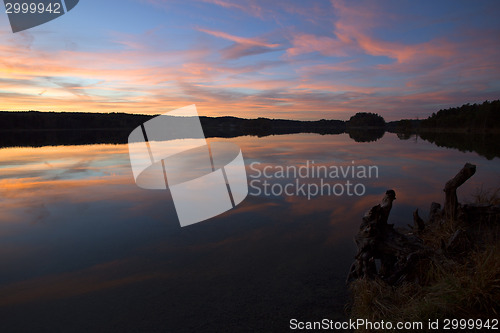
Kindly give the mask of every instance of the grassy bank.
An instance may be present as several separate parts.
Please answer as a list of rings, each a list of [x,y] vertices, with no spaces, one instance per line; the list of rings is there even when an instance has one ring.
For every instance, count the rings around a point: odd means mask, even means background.
[[[414,267],[418,280],[391,287],[380,279],[371,280],[366,278],[355,280],[350,286],[352,297],[348,310],[352,319],[364,318],[371,321],[412,322],[419,321],[424,323],[424,330],[429,319],[491,319],[500,317],[500,224],[481,219],[472,225],[456,221],[446,221],[429,226],[419,235],[424,244],[436,252],[440,260],[429,259],[420,262]],[[475,203],[500,205],[500,190],[487,192],[481,191],[474,196]],[[458,230],[464,231],[461,237],[455,238],[454,251],[447,253],[446,245]]]

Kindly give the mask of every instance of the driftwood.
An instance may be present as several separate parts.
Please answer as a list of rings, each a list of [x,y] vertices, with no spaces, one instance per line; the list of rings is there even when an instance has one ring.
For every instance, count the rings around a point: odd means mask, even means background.
[[[418,208],[413,214],[413,226],[410,226],[412,230],[400,231],[396,230],[393,224],[387,224],[393,201],[397,198],[394,190],[388,190],[385,194],[382,203],[371,208],[364,216],[355,240],[358,250],[348,276],[347,283],[362,277],[373,278],[378,277],[390,284],[396,284],[416,277],[410,273],[418,261],[424,259],[446,261],[444,256],[463,246],[463,240],[469,237],[468,228],[458,228],[448,241],[441,245],[443,251],[437,251],[423,245],[423,241],[418,237],[426,228],[443,223],[448,220],[454,223],[461,223],[466,226],[479,221],[486,221],[495,223],[500,221],[500,206],[471,204],[463,205],[458,202],[456,190],[475,173],[475,165],[467,163],[454,178],[447,182],[444,189],[445,195],[445,204],[442,210],[440,204],[436,203],[431,204],[428,221],[426,222],[418,215]]]
[[[430,207],[429,216],[429,223],[432,224],[438,221],[442,218],[442,212],[440,203],[432,202]]]
[[[444,212],[447,219],[452,220],[456,219],[458,207],[459,205],[456,192],[457,188],[467,181],[471,177],[475,174],[476,166],[469,163],[466,163],[465,165],[454,178],[448,181],[445,185],[444,191],[446,195],[445,199]]]
[[[418,209],[416,209],[413,214],[413,219],[414,223],[413,228],[414,232],[419,233],[423,231],[425,227],[425,223],[424,220],[420,217],[418,213]]]

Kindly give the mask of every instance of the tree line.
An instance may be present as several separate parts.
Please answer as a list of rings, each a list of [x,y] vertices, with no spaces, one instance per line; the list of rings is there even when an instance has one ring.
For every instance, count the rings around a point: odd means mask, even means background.
[[[500,128],[500,100],[486,101],[481,104],[467,104],[457,107],[440,110],[424,120],[412,119],[405,119],[386,123],[383,117],[375,113],[365,112],[358,112],[347,121],[322,119],[317,121],[304,121],[266,118],[248,119],[233,117],[200,117],[201,123],[204,128],[213,133],[256,134],[307,132],[314,132],[322,134],[334,134],[356,129],[369,128],[384,129],[393,132],[412,132],[424,130],[449,129],[468,131],[482,131]],[[0,111],[0,130],[61,130],[84,129],[116,129],[131,130],[156,116],[121,113],[95,113],[26,111],[22,112]]]
[[[496,100],[492,101],[486,101],[481,104],[465,104],[459,107],[456,107],[440,110],[426,119],[421,121],[420,126],[422,128],[432,128],[443,129],[448,128],[459,129],[463,129],[471,131],[478,131],[490,129],[498,129],[500,125],[500,100]]]

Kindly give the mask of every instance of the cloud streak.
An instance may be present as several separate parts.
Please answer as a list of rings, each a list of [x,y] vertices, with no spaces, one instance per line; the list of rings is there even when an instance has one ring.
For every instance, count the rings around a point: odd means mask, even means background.
[[[242,57],[275,51],[281,45],[279,44],[266,42],[261,38],[247,38],[236,36],[220,31],[216,31],[205,29],[198,29],[198,30],[207,34],[220,38],[234,42],[232,46],[226,48],[221,51],[223,58],[231,60],[238,59]]]

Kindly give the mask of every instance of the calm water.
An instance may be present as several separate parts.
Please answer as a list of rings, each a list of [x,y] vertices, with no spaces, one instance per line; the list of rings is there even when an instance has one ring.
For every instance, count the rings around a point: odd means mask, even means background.
[[[243,137],[216,140],[234,142],[241,147],[247,164],[260,162],[247,170],[250,181],[265,167],[275,170],[277,166],[302,166],[313,160],[317,165],[370,165],[378,167],[378,177],[350,180],[364,185],[364,196],[328,195],[314,197],[277,195],[251,195],[235,209],[207,221],[180,229],[169,191],[140,190],[135,184],[131,173],[126,145],[51,146],[38,148],[0,148],[0,332],[156,331],[168,332],[213,331],[286,331],[291,317],[301,320],[342,319],[347,296],[344,281],[355,251],[353,237],[365,211],[379,202],[386,189],[393,188],[398,195],[389,220],[399,225],[411,223],[413,209],[418,208],[425,217],[432,201],[443,202],[443,185],[468,161],[477,165],[477,174],[459,190],[459,200],[467,200],[481,185],[486,189],[500,186],[500,158],[488,160],[474,153],[438,147],[428,142],[412,139],[401,142],[396,135],[387,133],[381,140],[368,143],[356,143],[346,135],[299,134],[261,137]],[[294,179],[269,179],[270,183],[284,185]],[[329,184],[345,183],[345,179],[328,179]],[[307,183],[317,183],[318,179],[307,179]]]

